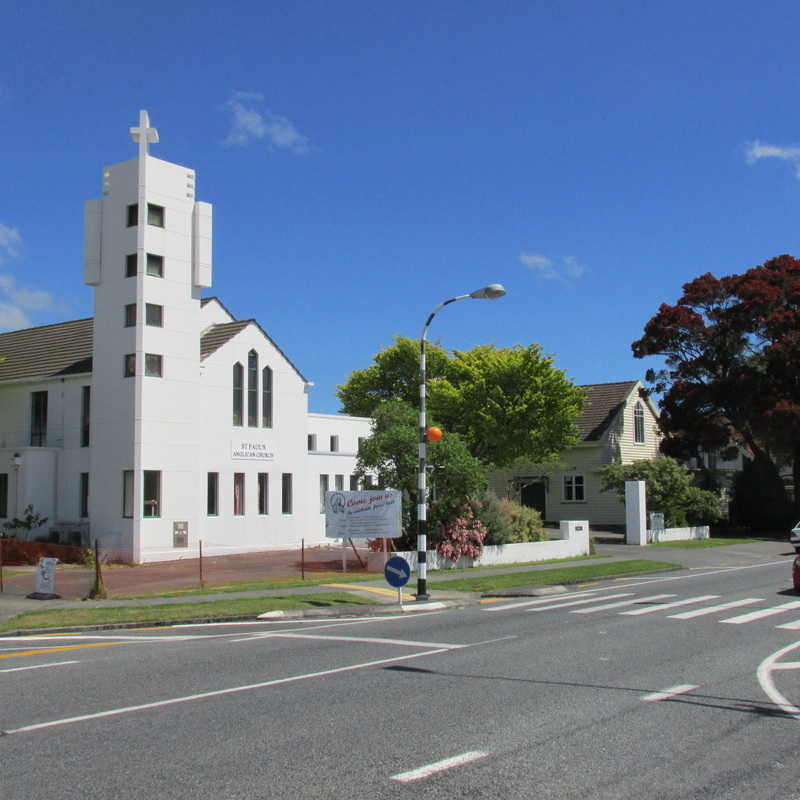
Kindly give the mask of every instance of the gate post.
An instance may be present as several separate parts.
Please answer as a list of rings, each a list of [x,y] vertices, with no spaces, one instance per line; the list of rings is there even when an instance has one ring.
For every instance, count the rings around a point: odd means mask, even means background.
[[[645,481],[625,481],[626,532],[626,544],[641,545],[647,545],[646,502]]]

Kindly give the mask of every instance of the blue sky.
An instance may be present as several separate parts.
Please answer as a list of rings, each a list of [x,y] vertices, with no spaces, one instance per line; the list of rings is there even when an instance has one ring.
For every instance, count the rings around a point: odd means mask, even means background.
[[[632,359],[629,346],[661,302],[674,302],[684,282],[707,271],[719,275],[742,271],[782,252],[800,255],[800,147],[796,37],[800,12],[797,2],[642,2],[610,0],[338,2],[172,2],[125,4],[76,0],[70,4],[32,1],[5,9],[0,74],[0,331],[92,315],[92,289],[82,284],[83,200],[99,195],[101,168],[136,155],[128,130],[144,107],[161,135],[151,154],[198,170],[198,199],[214,203],[214,293],[239,318],[255,317],[314,384],[311,410],[338,411],[334,388],[399,334],[416,338],[429,311],[442,300],[492,282],[504,283],[509,294],[499,301],[464,301],[448,308],[435,320],[430,337],[451,349],[538,343],[577,384],[640,378],[650,364]]]

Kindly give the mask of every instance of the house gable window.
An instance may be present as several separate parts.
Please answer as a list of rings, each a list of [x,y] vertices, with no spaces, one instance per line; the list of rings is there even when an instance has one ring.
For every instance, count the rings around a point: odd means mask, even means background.
[[[30,441],[30,446],[46,446],[47,434],[48,398],[48,391],[31,392],[31,418]]]
[[[642,403],[637,401],[637,402],[634,408],[634,443],[641,444],[645,443],[645,430],[644,409]]]
[[[248,354],[248,376],[247,389],[248,427],[258,427],[258,354],[252,349]]]
[[[243,422],[243,398],[244,376],[244,369],[241,363],[237,362],[233,367],[233,426],[242,426]]]
[[[581,502],[585,500],[585,491],[584,476],[579,474],[567,475],[563,476],[563,500],[566,502]]]

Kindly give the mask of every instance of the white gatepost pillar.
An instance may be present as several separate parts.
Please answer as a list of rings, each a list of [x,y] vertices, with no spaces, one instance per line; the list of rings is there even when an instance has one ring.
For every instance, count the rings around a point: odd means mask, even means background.
[[[647,545],[646,502],[645,481],[625,481],[626,530],[626,544],[641,545]]]

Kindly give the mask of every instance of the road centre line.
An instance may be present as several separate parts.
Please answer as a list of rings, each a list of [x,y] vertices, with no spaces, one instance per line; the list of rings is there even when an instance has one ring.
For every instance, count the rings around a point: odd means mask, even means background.
[[[174,636],[146,636],[132,635],[98,634],[78,633],[76,634],[63,634],[57,635],[58,640],[71,639],[85,640],[88,639],[111,640],[140,641],[183,641],[194,640],[202,637],[182,635]],[[52,638],[56,638],[56,635],[38,635],[32,636],[0,637],[0,641],[43,641]]]
[[[698,688],[698,685],[686,684],[681,684],[653,693],[641,696],[640,700],[644,702],[657,702],[667,700],[678,695],[686,693]]]
[[[404,783],[410,782],[422,779],[434,774],[487,757],[489,754],[483,751],[470,751],[459,755],[426,765],[410,771],[391,776],[391,780]]]
[[[739,600],[731,601],[708,607],[682,612],[667,616],[671,619],[676,619],[685,620],[729,609],[752,604],[756,602],[763,602],[763,598],[745,598]]]
[[[565,602],[556,602],[550,605],[543,607],[526,609],[531,613],[536,612],[548,611],[554,609],[578,605],[595,602],[599,599],[613,599],[630,596],[634,593],[628,592],[622,593],[607,595],[602,598],[593,597]]]
[[[284,632],[268,632],[241,639],[232,640],[235,643],[260,639],[276,638],[327,641],[344,641],[349,642],[385,644],[412,647],[433,647],[447,649],[460,649],[468,645],[395,639],[386,638],[324,635]]]
[[[131,643],[127,641],[115,641],[113,642],[106,642],[70,645],[66,646],[15,652],[10,653],[0,654],[0,659],[37,655],[66,651],[91,648],[110,647]]]
[[[14,668],[0,669],[0,673],[9,673],[25,671],[44,668],[76,664],[81,663],[81,662],[74,660],[69,661],[55,662]]]
[[[660,594],[646,597],[635,597],[632,599],[603,604],[589,608],[577,609],[569,612],[575,614],[588,614],[597,612],[626,606],[638,603],[644,603],[677,596],[674,594]]]
[[[693,572],[690,574],[686,574],[657,577],[650,578],[643,576],[639,578],[629,578],[628,580],[632,581],[632,585],[639,586],[651,583],[669,582],[682,580],[693,579],[699,577],[711,576],[729,572],[773,566],[787,566],[787,561],[775,561],[739,566],[718,568],[705,572]],[[622,586],[615,586],[612,588],[625,588]],[[618,580],[625,580],[625,578],[621,578]]]
[[[719,598],[719,595],[702,595],[694,597],[687,598],[677,601],[657,605],[650,607],[621,612],[622,615],[626,615],[635,616],[662,611],[668,609]]]
[[[792,609],[800,608],[800,601],[792,601],[769,608],[762,609],[726,619],[720,620],[721,623],[730,624],[743,624],[770,616],[783,613]]]
[[[446,649],[436,649],[427,651],[371,661],[341,667],[250,684],[232,687],[126,707],[34,724],[0,732],[0,735],[13,735],[91,720],[159,708],[237,693],[249,691],[352,671],[444,653]]]

